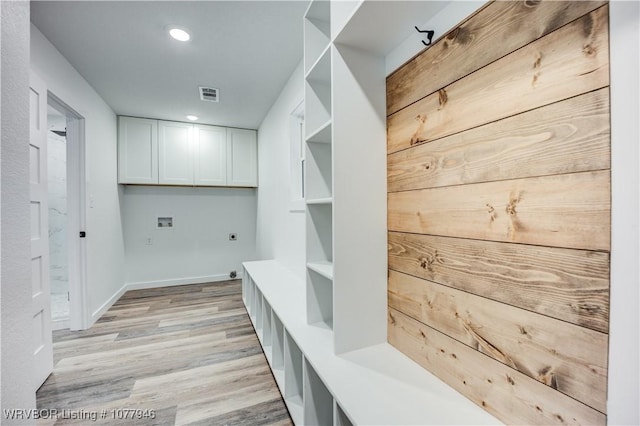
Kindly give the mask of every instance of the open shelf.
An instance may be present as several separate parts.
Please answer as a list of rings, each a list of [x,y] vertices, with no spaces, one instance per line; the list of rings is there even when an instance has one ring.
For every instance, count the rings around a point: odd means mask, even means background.
[[[320,56],[323,51],[329,44],[331,36],[331,6],[329,1],[312,1],[305,14],[304,25],[304,42],[305,46],[304,61],[304,65],[305,73],[309,71]]]
[[[331,330],[333,329],[333,282],[332,280],[308,267],[307,274],[307,322],[311,325],[313,325]]]
[[[262,326],[263,318],[262,312],[263,308],[263,298],[262,294],[260,290],[256,289],[256,305],[255,324],[255,328],[259,339],[262,341],[262,334],[263,324]]]
[[[332,197],[325,197],[323,198],[317,198],[307,199],[306,204],[309,205],[330,205],[334,202]]]
[[[305,75],[305,79],[312,84],[318,84],[325,85],[330,84],[331,80],[331,45],[327,43],[327,45],[317,60],[311,67]]]
[[[332,183],[332,145],[324,143],[319,144],[313,143],[307,143],[306,160],[306,191],[308,202],[317,199],[327,199],[332,197],[333,190]]]
[[[266,357],[271,363],[272,355],[272,310],[270,306],[263,296],[263,324],[262,343]]]
[[[301,350],[290,335],[285,330],[284,337],[284,365],[285,373],[284,398],[292,418],[295,424],[302,424],[303,396],[303,356]]]
[[[307,131],[306,137],[308,137],[331,120],[331,85],[330,81],[312,80],[314,81],[305,80],[305,127]]]
[[[250,276],[243,275],[242,281],[243,287],[243,301],[245,305],[250,316],[251,316],[251,310],[253,309],[253,305],[252,300],[255,287],[255,283],[254,283]]]
[[[284,328],[282,323],[273,310],[272,313],[272,354],[271,365],[274,373],[280,372],[284,375]]]
[[[333,262],[307,262],[307,268],[321,275],[330,280],[334,279],[333,278]]]
[[[331,262],[333,259],[332,232],[333,234],[332,211],[332,204],[323,202],[322,203],[310,202],[310,199],[307,203],[307,243],[307,262]]]
[[[333,422],[333,398],[331,394],[311,365],[305,359],[304,366],[304,425],[331,425]]]
[[[332,121],[330,119],[323,123],[314,131],[307,137],[307,143],[326,143],[330,144],[332,140],[331,135],[331,127]]]
[[[338,22],[333,26],[334,43],[357,48],[384,57],[391,51],[415,32],[413,25],[424,23],[427,18],[435,15],[446,6],[448,2],[438,1],[404,1],[399,8],[398,3],[391,1],[361,1],[356,10],[352,8],[348,21],[348,25],[337,28]],[[415,22],[416,17],[425,17],[421,22]],[[375,27],[375,31],[370,30]]]

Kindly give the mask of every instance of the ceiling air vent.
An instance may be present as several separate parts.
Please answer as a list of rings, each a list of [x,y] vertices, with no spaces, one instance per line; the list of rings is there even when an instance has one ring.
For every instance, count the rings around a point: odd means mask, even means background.
[[[219,89],[215,88],[200,86],[199,89],[200,95],[200,99],[203,101],[215,102],[219,102]]]

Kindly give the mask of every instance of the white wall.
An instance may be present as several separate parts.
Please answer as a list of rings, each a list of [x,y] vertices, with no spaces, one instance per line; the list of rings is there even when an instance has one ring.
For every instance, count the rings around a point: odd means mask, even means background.
[[[301,278],[305,279],[305,212],[290,212],[289,193],[290,172],[289,153],[289,133],[290,115],[303,98],[303,67],[301,61],[292,74],[277,100],[273,105],[260,126],[258,134],[259,140],[258,146],[259,172],[257,235],[257,249],[259,259],[276,259]]]
[[[488,0],[466,0],[462,1],[455,1],[445,7],[434,16],[418,28],[425,29],[434,30],[434,35],[432,41],[434,43],[440,38],[486,4]],[[425,39],[422,34],[415,32],[386,55],[385,60],[386,75],[390,74],[425,48],[421,41]]]
[[[0,401],[1,409],[35,409],[35,393],[31,386],[31,367],[29,363],[33,360],[31,306],[29,191],[29,57],[29,2],[5,2],[0,4],[1,23],[0,48],[1,52],[0,71],[0,111],[1,115],[0,176],[1,201],[0,206],[0,276],[1,280],[0,301],[0,380],[1,384]]]
[[[242,273],[241,262],[255,259],[256,211],[255,189],[133,186],[125,186],[123,201],[123,216],[125,235],[126,261],[126,275],[125,280],[129,287],[148,287],[158,285],[169,285],[226,280],[232,270]],[[156,224],[157,216],[174,216],[174,229],[157,229]],[[237,241],[229,241],[229,233],[238,233]],[[152,238],[152,245],[147,244],[147,238]]]
[[[122,288],[124,281],[124,248],[123,229],[120,211],[121,190],[117,184],[117,124],[115,114],[97,93],[42,34],[36,27],[31,25],[31,69],[45,81],[49,91],[55,95],[85,119],[86,138],[86,184],[87,204],[86,208],[87,288],[88,309],[90,314],[98,314],[100,310]]]
[[[639,81],[640,71],[640,6],[639,2],[611,1],[610,6],[611,111],[612,185],[612,225],[610,318],[607,422],[614,424],[640,425],[639,361],[640,331],[640,294],[638,286],[640,281],[639,264],[640,255],[639,240],[639,149],[640,132],[639,127],[640,107],[639,103],[640,89]]]

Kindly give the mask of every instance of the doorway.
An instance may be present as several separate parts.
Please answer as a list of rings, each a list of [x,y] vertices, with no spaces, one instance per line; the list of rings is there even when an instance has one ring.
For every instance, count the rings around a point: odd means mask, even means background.
[[[48,104],[47,117],[47,137],[48,219],[49,227],[48,231],[49,239],[49,276],[50,282],[52,330],[66,329],[70,327],[68,266],[67,239],[67,146],[66,134],[67,128],[66,118],[63,113]]]
[[[86,295],[85,242],[83,235],[85,230],[85,211],[84,118],[53,94],[48,92],[47,132],[48,198],[50,266],[49,271],[50,281],[52,330],[64,329],[79,330],[86,329],[90,323],[87,311]]]

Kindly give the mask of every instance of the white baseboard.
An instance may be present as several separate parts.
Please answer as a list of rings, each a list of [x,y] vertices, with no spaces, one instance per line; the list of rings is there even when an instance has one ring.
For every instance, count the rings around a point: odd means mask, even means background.
[[[231,279],[228,274],[218,274],[220,275],[215,275],[174,279],[166,280],[139,282],[125,283],[117,292],[98,309],[92,314],[90,328],[126,291],[135,290],[155,288],[194,284],[198,284],[212,282],[226,281]],[[242,272],[238,272],[236,279],[242,279]]]
[[[69,329],[70,327],[70,322],[69,318],[64,318],[66,319],[60,319],[52,320],[52,329],[53,331],[58,330]]]
[[[176,279],[152,281],[126,283],[127,290],[135,290],[144,289],[165,287],[182,285],[195,284],[224,281],[231,280],[228,274],[221,274],[217,275],[203,276],[198,277],[180,278]],[[242,279],[242,272],[238,272],[236,279]]]
[[[91,318],[91,322],[87,328],[89,328],[109,309],[127,290],[127,285],[125,284],[110,298],[99,308],[92,314]]]

